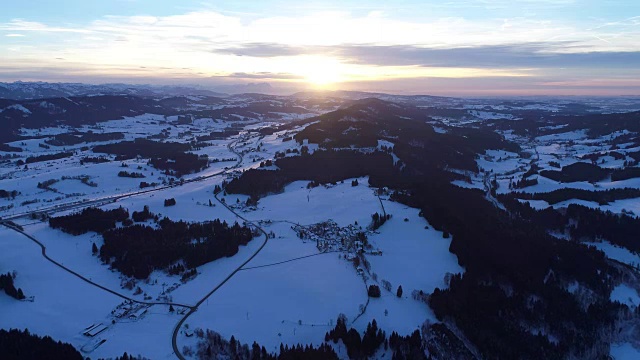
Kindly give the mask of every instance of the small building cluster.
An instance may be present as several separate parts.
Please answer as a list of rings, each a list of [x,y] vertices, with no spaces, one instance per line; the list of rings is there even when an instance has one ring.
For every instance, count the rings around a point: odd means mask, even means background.
[[[102,323],[98,323],[100,324],[95,324],[91,326],[84,330],[83,335],[87,336],[88,337],[94,337],[101,333],[107,329],[107,326]]]
[[[111,313],[115,318],[119,319],[123,319],[138,320],[144,316],[147,313],[148,307],[147,305],[134,303],[128,300],[127,300],[122,303],[115,308]]]
[[[367,237],[361,226],[352,224],[345,227],[340,227],[333,219],[328,221],[307,226],[296,225],[291,227],[297,234],[299,238],[315,241],[317,247],[321,252],[334,251],[341,251],[346,253],[344,258],[355,258],[356,254],[367,253],[375,255],[380,255],[383,253],[378,249],[374,250],[368,242]]]

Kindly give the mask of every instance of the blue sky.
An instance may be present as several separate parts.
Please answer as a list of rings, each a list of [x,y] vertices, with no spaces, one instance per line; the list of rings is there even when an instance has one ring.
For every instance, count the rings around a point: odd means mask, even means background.
[[[218,85],[231,83],[268,82],[285,92],[308,88],[319,88],[459,95],[593,94],[597,95],[640,94],[640,2],[629,0],[545,0],[375,1],[348,0],[336,1],[173,1],[163,0],[63,1],[31,0],[4,4],[0,20],[0,81],[33,81],[116,82]]]

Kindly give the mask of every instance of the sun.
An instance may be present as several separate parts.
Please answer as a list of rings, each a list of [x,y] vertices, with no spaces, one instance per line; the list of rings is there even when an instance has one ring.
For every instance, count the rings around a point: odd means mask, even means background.
[[[344,77],[340,62],[334,59],[328,58],[315,58],[308,61],[306,61],[301,70],[301,74],[306,82],[316,87],[324,88],[329,87],[333,84],[344,81]]]
[[[330,85],[341,81],[341,77],[339,72],[334,69],[328,68],[316,68],[315,70],[305,75],[306,81],[315,86],[321,87],[325,87]]]

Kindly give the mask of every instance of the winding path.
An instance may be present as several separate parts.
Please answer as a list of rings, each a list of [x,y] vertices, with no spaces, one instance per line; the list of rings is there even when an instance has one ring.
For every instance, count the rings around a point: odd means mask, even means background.
[[[46,246],[34,237],[28,234],[23,230],[11,224],[9,221],[15,219],[35,213],[39,213],[53,210],[58,211],[63,211],[86,207],[104,202],[106,203],[113,202],[128,197],[164,190],[174,186],[163,186],[157,188],[124,194],[120,194],[91,201],[79,203],[66,204],[54,206],[46,209],[40,209],[34,212],[18,214],[0,220],[0,224],[23,235],[38,245],[41,249],[42,256],[49,262],[89,284],[99,288],[116,296],[136,303],[148,305],[170,305],[193,309],[198,307],[202,301],[194,306],[177,303],[167,302],[148,302],[136,300],[125,295],[94,282],[71,269],[66,267],[48,256],[46,252]],[[243,160],[242,154],[236,152],[233,146],[240,140],[236,140],[229,143],[226,148],[238,157],[236,164],[230,168],[221,171],[216,173],[198,177],[184,181],[184,183],[199,182],[225,173],[240,166]],[[224,204],[230,211],[233,211],[229,207]],[[247,220],[236,214],[245,221]],[[253,258],[252,256],[247,262]],[[264,232],[262,229],[258,229]]]
[[[53,212],[58,212],[79,209],[92,206],[100,206],[115,202],[122,199],[145,194],[152,193],[168,189],[185,184],[198,182],[222,175],[240,166],[243,160],[243,156],[235,151],[232,147],[241,140],[239,139],[228,143],[227,148],[238,157],[236,164],[231,167],[222,170],[212,174],[204,175],[185,180],[180,183],[172,185],[164,185],[150,189],[136,191],[114,195],[86,201],[78,201],[70,203],[54,205],[54,206],[40,208],[35,210],[11,215],[0,218],[3,220],[13,220],[35,214]]]
[[[100,206],[130,197],[165,190],[179,185],[166,185],[152,189],[142,190],[124,194],[120,194],[88,201],[63,204],[37,210],[13,215],[0,220],[0,224],[23,235],[40,246],[42,255],[46,260],[87,283],[121,298],[137,303],[147,305],[171,305],[190,309],[179,321],[174,328],[172,336],[172,344],[173,352],[179,360],[186,360],[177,345],[178,336],[181,328],[190,316],[194,314],[203,303],[240,271],[281,264],[314,256],[322,255],[327,253],[314,254],[266,265],[245,268],[245,266],[257,256],[269,242],[269,234],[255,221],[248,220],[229,206],[218,197],[219,193],[215,195],[216,200],[221,203],[224,207],[246,223],[252,226],[264,235],[264,241],[256,251],[210,291],[206,294],[194,305],[190,305],[168,302],[145,302],[134,299],[92,281],[78,273],[68,268],[49,257],[46,253],[46,247],[34,237],[13,225],[9,221],[36,213],[55,211],[57,212],[78,209],[91,206]],[[215,173],[186,180],[182,184],[202,181],[217,176],[222,175],[240,167],[243,161],[243,156],[232,147],[241,140],[238,139],[227,144],[229,151],[236,155],[238,159],[235,165]],[[289,221],[283,221],[297,225]],[[384,213],[384,205],[382,205]]]
[[[57,211],[55,212],[78,209],[90,206],[98,206],[117,201],[124,198],[165,190],[174,187],[166,185],[152,189],[138,191],[130,193],[116,195],[93,200],[89,201],[58,205],[34,211],[17,214],[0,219],[0,224],[8,228],[21,234],[37,244],[41,249],[41,253],[44,258],[51,263],[87,283],[123,299],[137,303],[147,305],[172,305],[190,309],[179,322],[174,329],[172,337],[172,345],[174,352],[179,359],[186,360],[177,347],[177,338],[180,329],[185,322],[198,308],[203,303],[247,264],[258,255],[261,250],[265,247],[269,239],[267,232],[255,223],[248,220],[236,212],[225,203],[218,198],[218,194],[215,195],[216,200],[220,202],[226,208],[248,224],[253,226],[264,235],[264,241],[260,247],[245,261],[240,265],[221,282],[209,292],[205,295],[194,305],[187,305],[178,303],[166,302],[148,302],[136,300],[125,295],[94,282],[78,273],[66,267],[48,256],[44,244],[11,223],[9,220],[13,220],[36,213],[52,211]],[[216,173],[185,180],[182,184],[202,181],[217,176],[222,175],[241,166],[243,159],[243,155],[237,152],[233,147],[240,139],[228,143],[227,147],[229,151],[236,155],[238,159],[235,165],[230,167]]]
[[[147,305],[170,305],[188,308],[192,308],[192,306],[178,303],[166,302],[150,302],[140,301],[129,297],[92,281],[78,273],[64,266],[48,256],[46,252],[46,247],[34,237],[26,233],[18,228],[4,222],[1,222],[2,225],[21,234],[37,244],[41,249],[41,253],[44,258],[51,263],[87,283],[103,290],[123,299],[137,303]]]
[[[243,271],[261,268],[269,267],[291,262],[308,258],[327,254],[332,253],[341,253],[341,251],[335,250],[333,251],[329,251],[318,253],[308,255],[294,258],[278,262],[262,265],[250,267],[242,268],[239,270]]]
[[[187,360],[181,353],[177,344],[177,339],[181,327],[192,314],[197,311],[198,307],[203,303],[243,268],[247,264],[256,257],[265,246],[268,243],[269,237],[268,233],[256,223],[248,220],[226,204],[226,202],[221,201],[218,197],[219,193],[224,192],[224,189],[215,195],[216,200],[239,218],[258,229],[264,236],[264,241],[260,247],[245,261],[241,264],[221,282],[201,299],[194,307],[192,307],[178,323],[174,329],[172,336],[172,345],[174,353],[180,360]],[[242,161],[242,156],[229,146],[229,149],[237,155],[240,159],[236,167],[239,166]]]

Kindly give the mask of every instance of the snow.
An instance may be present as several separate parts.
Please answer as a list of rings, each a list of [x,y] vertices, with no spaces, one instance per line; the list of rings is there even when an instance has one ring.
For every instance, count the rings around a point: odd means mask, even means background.
[[[406,295],[410,295],[411,290],[422,290],[427,293],[431,293],[436,287],[445,288],[444,277],[446,273],[460,273],[464,271],[457,263],[456,255],[450,253],[448,249],[451,241],[442,237],[442,232],[434,230],[425,219],[418,215],[418,209],[408,207],[398,203],[385,200],[383,202],[387,213],[392,214],[393,217],[378,230],[379,234],[375,234],[370,237],[369,241],[383,251],[383,255],[368,257],[373,269],[380,279],[385,279],[392,282],[394,292],[398,285],[402,285]],[[429,229],[424,228],[429,225]]]
[[[520,170],[524,172],[526,167],[528,166],[528,162],[515,153],[501,150],[487,150],[484,155],[475,160],[480,169],[486,172],[491,172],[495,174],[512,174],[515,172]]]
[[[612,301],[617,301],[621,303],[625,304],[629,306],[638,306],[640,303],[640,297],[635,289],[631,288],[624,284],[620,284],[613,289],[610,297]]]
[[[600,242],[586,242],[585,245],[589,245],[594,246],[605,253],[606,256],[612,259],[634,266],[640,264],[640,256],[631,252],[628,249],[614,245],[606,241]]]
[[[304,225],[313,224],[331,219],[335,221],[341,226],[352,224],[356,221],[362,226],[368,225],[371,221],[371,215],[375,212],[382,212],[379,201],[373,194],[373,190],[368,187],[366,178],[359,179],[360,185],[355,187],[351,187],[351,181],[347,180],[334,186],[327,187],[321,186],[310,189],[306,189],[308,181],[296,181],[286,186],[283,193],[261,199],[258,206],[260,211],[247,215],[251,219],[287,220]],[[357,203],[357,208],[353,207]]]
[[[498,113],[486,111],[470,110],[467,112],[474,117],[484,120],[500,119],[504,119],[513,120],[515,119],[513,115],[506,113]]]
[[[586,138],[586,132],[583,130],[578,130],[574,131],[553,134],[537,137],[536,140],[540,142],[557,141],[572,141],[584,139]]]
[[[560,208],[567,207],[571,204],[579,205],[595,209],[599,209],[603,211],[610,211],[618,214],[625,213],[628,215],[630,211],[636,216],[640,215],[640,198],[633,198],[629,199],[624,199],[615,201],[605,205],[601,205],[596,202],[577,199],[573,199],[560,202],[553,205],[554,208]],[[541,200],[539,201],[528,201],[533,207],[539,209],[533,203],[545,202]],[[543,204],[541,203],[538,205],[543,206]],[[540,207],[543,209],[547,207]]]
[[[517,199],[521,202],[525,202],[528,203],[531,207],[537,210],[543,210],[549,207],[550,206],[549,203],[543,200],[525,200]]]
[[[451,182],[453,184],[460,187],[472,189],[476,189],[483,190],[484,188],[484,183],[480,180],[476,180],[471,183],[461,180],[455,180]]]
[[[635,360],[640,358],[640,350],[629,343],[624,343],[620,344],[612,344],[611,346],[610,353],[611,357],[615,360]]]
[[[334,254],[326,254],[280,265],[249,270],[241,271],[207,301],[187,322],[191,328],[197,327],[214,329],[227,337],[233,335],[248,342],[255,340],[271,351],[275,351],[280,343],[313,343],[317,345],[324,340],[324,333],[330,329],[330,321],[336,318],[339,313],[345,313],[351,320],[358,312],[358,306],[366,302],[367,296],[364,286],[351,265]],[[274,247],[286,246],[287,240],[274,241]],[[297,241],[293,234],[288,241]]]
[[[307,182],[295,182],[286,187],[284,192],[261,199],[256,210],[243,215],[253,220],[271,220],[262,225],[268,232],[273,231],[276,235],[252,261],[217,292],[187,322],[190,327],[212,328],[226,337],[234,336],[245,341],[257,341],[269,350],[275,350],[281,344],[312,343],[318,345],[341,312],[349,318],[349,325],[363,332],[368,322],[375,318],[381,328],[388,332],[396,331],[404,335],[409,334],[428,319],[436,320],[427,305],[411,298],[411,292],[415,289],[430,293],[437,287],[445,287],[444,274],[464,271],[458,265],[455,256],[447,252],[451,239],[442,239],[442,233],[424,227],[429,224],[417,215],[419,211],[387,200],[383,200],[386,211],[394,216],[376,232],[368,237],[373,248],[382,250],[382,256],[367,255],[372,273],[376,273],[379,281],[386,280],[392,283],[392,293],[384,291],[381,298],[371,300],[364,315],[353,323],[359,312],[359,307],[368,301],[365,283],[352,264],[339,253],[319,253],[314,241],[299,239],[292,229],[292,223],[310,224],[333,219],[341,226],[357,223],[364,227],[369,223],[373,212],[382,212],[379,200],[367,186],[367,178],[360,178],[358,186],[352,188],[350,179],[330,188],[320,187],[306,189]],[[395,297],[397,285],[403,285],[404,294],[402,299]],[[227,196],[227,203],[234,203],[235,196]],[[180,337],[180,342],[189,343],[185,337]],[[367,283],[372,283],[372,278],[368,275]],[[292,222],[277,221],[286,219]]]
[[[87,326],[103,321],[105,317],[122,299],[91,286],[50,263],[41,256],[39,247],[25,237],[3,227],[0,231],[0,263],[2,272],[17,271],[18,275],[16,282],[23,290],[26,296],[34,296],[34,302],[14,300],[4,294],[0,294],[0,308],[2,312],[0,319],[0,327],[4,329],[11,328],[28,329],[34,334],[49,335],[55,339],[69,341],[78,346],[85,341],[80,334]]]
[[[0,109],[0,113],[8,109],[14,109],[20,111],[21,111],[26,114],[31,114],[31,111],[26,108],[22,105],[18,104],[13,104],[15,105],[11,105],[1,110]]]
[[[359,186],[351,187],[351,181],[307,189],[308,180],[288,184],[282,193],[263,197],[255,209],[244,208],[245,195],[221,196],[243,216],[276,234],[256,256],[208,299],[186,322],[191,328],[209,328],[247,343],[256,341],[272,352],[281,344],[320,343],[341,312],[360,333],[374,317],[382,329],[406,335],[435,318],[428,305],[411,297],[413,290],[431,293],[434,289],[446,287],[445,276],[465,271],[448,249],[451,243],[419,216],[419,210],[377,197],[365,178],[359,178]],[[85,282],[45,260],[33,241],[3,227],[0,231],[0,272],[18,271],[17,285],[29,296],[35,296],[35,302],[18,302],[0,293],[0,328],[20,327],[86,349],[100,339],[108,341],[85,355],[94,358],[119,356],[125,351],[155,359],[174,358],[170,342],[173,329],[181,317],[162,305],[151,306],[138,321],[125,317],[112,326],[112,314],[124,300]],[[200,222],[219,218],[230,223],[244,221],[213,199],[213,187],[247,169],[259,167],[260,162],[301,147],[294,141],[283,141],[305,126],[264,136],[246,131],[315,115],[278,113],[278,122],[259,122],[255,118],[239,127],[235,122],[203,117],[188,125],[171,125],[178,117],[147,114],[80,127],[78,131],[124,132],[126,141],[166,131],[169,141],[187,142],[211,132],[245,127],[240,135],[217,141],[193,153],[221,160],[200,173],[184,176],[187,180],[218,173],[236,164],[236,155],[228,150],[231,144],[244,158],[238,169],[201,181],[119,199],[102,207],[106,209],[122,206],[133,212],[149,206],[151,212],[177,220]],[[138,191],[140,181],[161,183],[169,179],[140,158],[118,162],[79,165],[81,157],[100,155],[80,149],[87,144],[46,149],[39,146],[46,138],[9,143],[25,150],[19,156],[50,154],[66,150],[76,152],[71,158],[31,164],[25,169],[8,162],[0,168],[3,188],[22,192],[15,201],[0,199],[0,207],[14,204],[15,208],[0,210],[0,217],[74,202],[78,203]],[[100,247],[103,238],[94,232],[74,237],[34,220],[21,219],[17,222],[46,245],[49,256],[95,282],[140,301],[145,294],[155,299],[165,296],[175,302],[193,305],[262,247],[264,238],[259,235],[233,257],[220,259],[198,268],[198,275],[186,283],[159,270],[152,273],[148,281],[137,281],[144,294],[121,288],[122,276],[104,265],[90,252],[93,243]],[[507,139],[521,143],[524,152],[540,156],[526,159],[520,154],[492,149],[476,159],[480,169],[497,175],[501,193],[507,191],[510,177],[519,178],[534,160],[542,169],[550,169],[552,161],[564,166],[577,162],[582,155],[609,150],[610,141],[624,132],[590,140],[582,130],[541,136],[532,140],[519,137],[508,131],[502,133]],[[311,225],[332,219],[341,227],[357,224],[365,232],[374,212],[383,213],[382,206],[393,217],[375,232],[368,232],[370,270],[360,275],[342,251],[320,253],[314,240],[300,239],[292,228],[293,224]],[[458,124],[476,122],[480,119],[515,118],[506,112],[511,109],[537,109],[557,112],[563,105],[531,103],[521,106],[493,105],[463,105],[474,118],[444,120]],[[640,188],[640,179],[562,184],[537,175],[539,183],[522,191],[545,192],[567,187],[591,190],[631,187]],[[624,209],[640,215],[640,199],[619,200],[605,206],[574,199],[553,205],[557,208],[576,203],[620,213]],[[604,241],[592,244],[611,258],[632,265],[640,264],[640,256]],[[637,307],[640,302],[640,295],[626,284],[614,288],[611,298]],[[611,353],[616,359],[637,358],[640,352],[627,343],[612,346]],[[63,126],[43,129],[21,129],[22,136],[51,136],[72,130]],[[365,286],[385,280],[392,284],[391,292],[382,289],[382,298],[368,299]],[[471,175],[472,182],[454,181],[457,186],[484,189],[482,174]],[[81,335],[88,326],[102,324],[108,328],[93,339]],[[99,185],[91,188],[77,180],[61,180],[63,176],[86,176]],[[144,173],[145,179],[118,178],[120,170]],[[623,161],[605,155],[603,167],[620,167]],[[59,180],[50,191],[37,188],[38,183],[51,179]],[[182,332],[178,339],[178,347],[193,344]],[[539,210],[550,205],[544,201],[527,201]],[[164,208],[164,199],[175,198],[177,205]],[[401,299],[394,294],[399,284],[405,290]],[[378,145],[393,148],[394,143],[379,139]],[[29,110],[19,105],[10,106],[27,114]],[[311,153],[319,147],[304,141]],[[368,303],[365,313],[359,317],[360,307]],[[237,106],[252,99],[239,97]],[[560,131],[564,125],[546,128]],[[228,105],[208,106],[217,110]],[[448,130],[435,126],[436,133]],[[639,150],[633,147],[620,152]]]
[[[535,178],[538,180],[538,184],[521,189],[518,190],[529,193],[543,193],[565,188],[589,190],[592,191],[597,191],[613,189],[632,188],[636,188],[640,189],[640,178],[635,178],[618,181],[604,181],[593,183],[583,181],[579,182],[561,183],[539,175],[533,175],[531,179]]]

